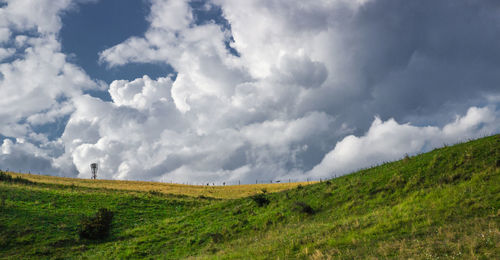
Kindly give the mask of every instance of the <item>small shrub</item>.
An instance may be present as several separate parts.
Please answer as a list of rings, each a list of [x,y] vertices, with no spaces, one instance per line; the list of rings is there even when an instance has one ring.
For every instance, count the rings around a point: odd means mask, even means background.
[[[262,188],[261,190],[263,194],[267,193],[267,189],[266,188]]]
[[[162,196],[163,194],[161,191],[157,190],[151,190],[147,193],[149,193],[149,195],[154,196]]]
[[[211,238],[214,243],[219,243],[224,241],[224,236],[220,233],[216,232],[214,233],[209,233],[210,238]]]
[[[333,183],[329,180],[327,180],[326,183],[326,185],[331,185]]]
[[[5,208],[6,202],[6,198],[5,194],[2,194],[0,197],[0,208]]]
[[[106,238],[109,234],[114,213],[106,208],[100,208],[96,214],[92,217],[85,217],[81,220],[79,228],[79,234],[80,238],[91,239],[95,240],[102,239]]]
[[[0,181],[7,182],[12,182],[13,179],[12,176],[1,171],[0,172]]]
[[[211,198],[204,195],[200,195],[199,194],[198,199],[201,199],[206,200],[211,199]]]
[[[6,173],[2,171],[0,171],[0,181],[11,183],[29,184],[33,184],[34,183],[30,181],[19,176],[14,178],[11,175]]]
[[[285,220],[286,219],[285,215],[282,214],[284,213],[279,212],[277,213],[276,214],[276,220],[279,222],[281,222]]]
[[[303,202],[295,202],[295,209],[300,212],[303,213],[307,213],[305,214],[312,215],[316,213],[316,212],[311,206]]]
[[[19,177],[14,178],[13,182],[15,183],[28,184],[32,184],[34,183],[28,180],[18,176]]]
[[[297,187],[298,191],[299,190],[303,189],[303,187],[300,183]]]
[[[256,195],[251,197],[254,202],[256,202],[259,207],[261,207],[269,204],[270,202],[270,200],[263,194],[258,194]]]

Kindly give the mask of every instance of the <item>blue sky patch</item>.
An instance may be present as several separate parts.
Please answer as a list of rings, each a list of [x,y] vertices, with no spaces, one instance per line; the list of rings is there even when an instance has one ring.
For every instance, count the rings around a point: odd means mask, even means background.
[[[149,1],[139,0],[131,0],[127,1],[117,0],[107,0],[94,3],[82,4],[78,8],[67,13],[62,18],[63,26],[60,33],[63,52],[69,55],[71,61],[83,68],[90,77],[110,83],[114,80],[119,79],[132,80],[147,75],[153,78],[164,76],[174,72],[170,66],[163,64],[146,64],[140,63],[130,64],[113,68],[106,68],[106,64],[99,64],[99,53],[104,50],[122,42],[133,36],[143,36],[150,24],[146,20],[150,7]]]

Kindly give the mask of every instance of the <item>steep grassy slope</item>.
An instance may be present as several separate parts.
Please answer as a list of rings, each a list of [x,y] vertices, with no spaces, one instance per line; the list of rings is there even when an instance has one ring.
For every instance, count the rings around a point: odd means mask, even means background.
[[[20,258],[61,257],[80,258],[191,258],[282,258],[363,258],[371,257],[434,258],[441,257],[471,259],[500,257],[500,136],[497,135],[466,143],[438,149],[428,153],[375,167],[329,181],[260,196],[263,205],[259,206],[256,197],[232,199],[211,199],[143,192],[122,191],[53,184],[28,184],[0,183],[0,257],[16,259]],[[79,240],[76,229],[81,215],[94,213],[97,207],[106,207],[116,212],[110,237],[102,241]]]

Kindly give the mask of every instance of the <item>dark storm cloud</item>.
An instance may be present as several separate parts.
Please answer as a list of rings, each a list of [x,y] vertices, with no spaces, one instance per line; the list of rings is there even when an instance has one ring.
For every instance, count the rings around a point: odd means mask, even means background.
[[[372,96],[373,107],[385,117],[394,116],[401,118],[410,114],[420,114],[424,115],[433,113],[446,103],[459,103],[471,98],[499,91],[500,73],[500,50],[498,46],[500,42],[500,7],[491,1],[413,1],[409,2],[386,0],[367,3],[358,13],[352,27],[354,33],[356,58],[363,73]]]
[[[399,120],[404,121],[421,117],[431,117],[437,113],[444,113],[446,117],[440,118],[443,123],[450,119],[445,110],[452,106],[455,112],[463,114],[471,104],[470,100],[475,100],[475,105],[484,105],[477,102],[487,96],[499,93],[500,87],[500,6],[497,1],[415,1],[379,0],[366,2],[344,20],[329,17],[337,33],[331,35],[332,42],[340,42],[342,56],[335,52],[330,52],[329,60],[334,60],[340,55],[340,66],[344,66],[348,69],[341,75],[329,74],[330,77],[349,78],[339,83],[332,83],[306,97],[301,105],[301,111],[321,109],[329,112],[358,127],[358,131],[364,132],[370,124],[369,118],[379,114],[382,118],[394,117]],[[424,124],[426,120],[417,120]]]

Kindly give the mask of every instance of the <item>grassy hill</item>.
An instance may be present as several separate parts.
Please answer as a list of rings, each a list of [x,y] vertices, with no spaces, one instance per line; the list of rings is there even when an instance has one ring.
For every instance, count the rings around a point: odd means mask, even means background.
[[[320,259],[339,258],[425,258],[497,259],[500,255],[500,134],[469,142],[435,150],[429,153],[407,158],[324,182],[285,188],[281,191],[264,193],[255,189],[243,195],[261,193],[248,197],[241,197],[242,191],[229,187],[220,187],[219,193],[211,198],[209,193],[173,191],[133,187],[140,184],[116,182],[114,187],[101,184],[84,184],[90,181],[71,179],[66,182],[57,179],[42,181],[31,175],[15,175],[18,179],[0,182],[0,258],[92,258],[96,259],[129,258],[175,259],[180,258],[213,259],[236,258],[275,259],[304,258]],[[83,216],[93,214],[102,206],[115,212],[109,237],[103,240],[89,240],[78,238],[78,225]]]
[[[264,189],[270,192],[277,192],[297,187],[299,185],[309,185],[307,184],[317,183],[313,181],[307,182],[283,183],[264,184],[216,186],[193,185],[175,184],[155,182],[137,181],[100,180],[80,179],[29,174],[22,174],[10,172],[8,173],[14,177],[19,177],[34,182],[44,184],[51,184],[66,185],[81,187],[113,190],[158,193],[169,195],[205,196],[207,197],[223,199],[232,199],[246,197],[260,193]]]

